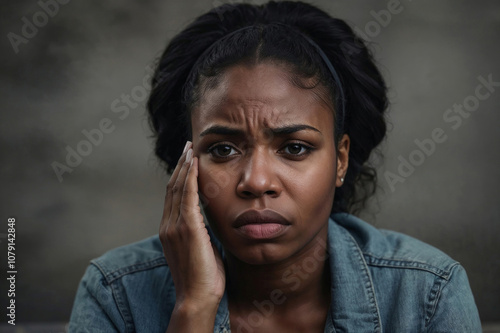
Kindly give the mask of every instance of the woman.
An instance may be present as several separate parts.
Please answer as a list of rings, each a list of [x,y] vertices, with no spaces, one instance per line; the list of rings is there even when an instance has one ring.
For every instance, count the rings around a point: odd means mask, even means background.
[[[404,235],[376,229],[348,213],[361,208],[374,187],[375,171],[367,165],[368,156],[386,135],[384,114],[387,104],[385,84],[364,44],[345,23],[308,4],[297,2],[270,2],[261,6],[242,4],[221,6],[198,18],[170,42],[158,64],[148,105],[152,126],[157,136],[156,153],[172,173],[167,189],[163,216],[158,236],[114,250],[93,261],[82,280],[75,302],[70,325],[71,331],[175,332],[481,332],[479,319],[465,272],[459,264],[438,250]],[[200,203],[209,225],[205,226]]]

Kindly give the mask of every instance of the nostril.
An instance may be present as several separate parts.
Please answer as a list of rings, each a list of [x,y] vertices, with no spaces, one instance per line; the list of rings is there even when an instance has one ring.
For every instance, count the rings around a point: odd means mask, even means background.
[[[249,191],[243,191],[242,194],[247,197],[251,197],[252,195],[253,194]]]
[[[262,193],[258,194],[251,191],[243,191],[241,192],[243,196],[248,197],[259,197],[263,195],[267,195],[274,196],[278,193],[277,192],[272,190],[269,190]]]

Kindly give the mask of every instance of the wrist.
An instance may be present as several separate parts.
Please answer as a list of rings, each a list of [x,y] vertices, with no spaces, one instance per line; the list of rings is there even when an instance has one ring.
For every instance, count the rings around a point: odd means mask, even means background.
[[[173,332],[178,333],[184,332],[213,333],[215,320],[218,307],[218,302],[216,304],[191,300],[184,299],[183,301],[177,300],[173,311],[167,331],[167,333]]]
[[[217,300],[206,300],[186,299],[176,301],[174,311],[183,316],[190,316],[194,315],[199,316],[209,316],[213,315],[214,319],[219,305],[220,300],[216,301]]]

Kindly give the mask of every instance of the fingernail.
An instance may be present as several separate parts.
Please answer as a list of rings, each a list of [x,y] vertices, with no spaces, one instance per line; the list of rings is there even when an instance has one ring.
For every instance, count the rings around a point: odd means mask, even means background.
[[[193,150],[191,149],[189,149],[186,156],[186,162],[189,163],[190,163],[192,158],[193,152]]]
[[[185,153],[188,149],[191,142],[189,141],[187,141],[183,150],[183,153]]]

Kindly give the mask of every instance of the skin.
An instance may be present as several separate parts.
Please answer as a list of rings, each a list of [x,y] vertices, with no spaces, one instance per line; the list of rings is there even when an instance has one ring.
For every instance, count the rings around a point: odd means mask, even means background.
[[[192,114],[193,143],[188,144],[168,184],[163,218],[160,228],[160,238],[172,273],[177,295],[176,306],[167,332],[187,332],[191,330],[212,332],[215,315],[227,281],[231,327],[237,333],[246,324],[258,332],[295,331],[322,332],[330,300],[326,247],[327,237],[327,223],[333,202],[336,187],[340,187],[348,165],[349,138],[345,135],[335,148],[334,135],[334,117],[331,105],[322,98],[321,86],[311,89],[302,89],[291,84],[284,69],[274,64],[262,63],[250,67],[237,65],[226,70],[217,85],[205,91]],[[256,240],[244,236],[232,224],[241,213],[250,209],[261,211],[267,209],[278,213],[287,220],[286,230],[272,239]],[[219,254],[211,245],[198,204],[198,195],[202,198],[205,212],[211,227],[223,245],[227,256],[226,272]],[[269,311],[260,310],[260,320],[253,320],[249,315],[257,309],[255,303],[267,304]]]

